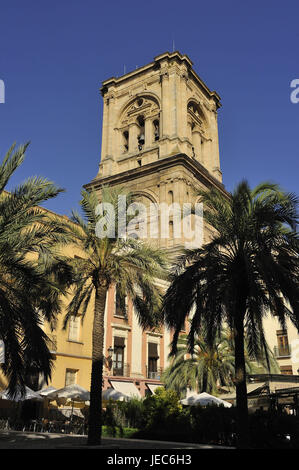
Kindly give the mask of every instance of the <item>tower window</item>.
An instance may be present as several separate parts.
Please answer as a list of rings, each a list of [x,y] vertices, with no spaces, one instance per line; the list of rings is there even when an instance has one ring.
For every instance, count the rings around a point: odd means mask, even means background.
[[[171,204],[174,202],[174,198],[173,191],[171,190],[169,191],[168,192],[168,203]]]
[[[174,234],[174,232],[173,221],[170,221],[169,224],[169,237],[172,241]]]
[[[158,141],[160,137],[159,120],[155,120],[153,121],[154,131],[154,141]]]
[[[129,133],[128,131],[124,131],[123,134],[123,142],[124,152],[127,152],[129,148]]]
[[[145,143],[145,127],[144,118],[143,116],[139,116],[137,119],[137,123],[138,123],[140,129],[138,137],[138,147],[140,151]]]
[[[144,117],[142,116],[138,116],[137,121],[137,122],[140,127],[140,128],[144,128]]]

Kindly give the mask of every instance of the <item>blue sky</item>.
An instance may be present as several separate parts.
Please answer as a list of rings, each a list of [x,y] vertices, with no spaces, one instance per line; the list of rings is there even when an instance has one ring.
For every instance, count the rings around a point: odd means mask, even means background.
[[[11,184],[17,184],[29,176],[37,174],[48,177],[66,189],[66,193],[46,205],[53,210],[67,214],[79,203],[81,187],[96,175],[100,158],[102,106],[99,90],[102,80],[123,74],[125,64],[127,72],[152,61],[153,57],[172,48],[173,37],[176,49],[189,55],[197,72],[209,87],[220,94],[223,106],[219,112],[220,153],[224,184],[229,191],[245,176],[253,186],[265,179],[278,182],[287,190],[297,192],[298,169],[299,105],[290,102],[290,82],[299,77],[298,47],[299,43],[299,2],[294,0],[276,1],[265,0],[245,2],[224,0],[179,2],[170,0],[145,2],[127,0],[110,2],[91,0],[1,0],[0,57],[0,79],[4,80],[6,88],[6,104],[0,104],[0,152],[1,158],[13,141],[20,143],[30,140],[31,144],[26,160],[13,179]]]

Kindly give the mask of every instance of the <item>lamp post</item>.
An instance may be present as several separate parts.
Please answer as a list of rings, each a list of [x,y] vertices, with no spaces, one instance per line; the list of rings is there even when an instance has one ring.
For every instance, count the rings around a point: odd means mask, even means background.
[[[114,349],[111,345],[108,349],[108,352],[109,358],[112,358],[114,350]]]

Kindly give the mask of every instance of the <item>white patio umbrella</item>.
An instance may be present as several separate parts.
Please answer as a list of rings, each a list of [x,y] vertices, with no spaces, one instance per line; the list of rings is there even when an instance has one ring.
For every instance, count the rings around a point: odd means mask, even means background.
[[[203,393],[191,395],[181,401],[182,404],[187,406],[196,405],[206,406],[211,405],[218,405],[218,406],[222,405],[225,407],[229,408],[232,406],[231,403],[216,397],[205,392],[203,392]]]
[[[49,386],[49,387],[42,389],[37,392],[38,393],[42,396],[46,397],[51,393],[57,390],[55,387]]]
[[[72,418],[72,416],[76,416],[84,419],[84,415],[82,413],[80,409],[76,409],[66,407],[64,408],[59,409],[59,412],[63,415],[68,418]]]
[[[63,399],[72,401],[71,421],[74,413],[74,402],[88,402],[90,399],[90,393],[86,389],[76,384],[72,384],[74,385],[69,385],[62,388],[49,393],[47,396],[50,400],[56,400]]]
[[[71,385],[69,385],[62,388],[49,393],[47,396],[49,399],[53,399],[53,400],[61,398],[69,399],[73,401],[85,402],[90,400],[90,393],[84,388],[79,385],[75,384]]]
[[[113,388],[108,388],[102,392],[102,399],[104,400],[108,400],[121,401],[128,400],[129,397],[126,395],[118,391]]]
[[[9,393],[8,389],[2,392],[0,392],[0,396],[3,400],[7,400],[17,402],[21,402],[29,400],[33,400],[42,401],[43,399],[39,393],[32,390],[29,387],[25,386],[25,393],[23,394],[21,393],[21,389],[18,385],[16,393],[13,398],[9,395]]]

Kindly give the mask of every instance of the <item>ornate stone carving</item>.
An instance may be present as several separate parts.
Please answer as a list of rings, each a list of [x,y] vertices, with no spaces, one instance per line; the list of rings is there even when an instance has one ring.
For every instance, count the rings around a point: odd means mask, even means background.
[[[129,119],[135,119],[138,115],[142,115],[147,118],[153,118],[158,116],[160,110],[158,105],[155,100],[150,97],[137,96],[134,102],[128,107],[124,111],[121,117],[120,123],[122,127]]]

